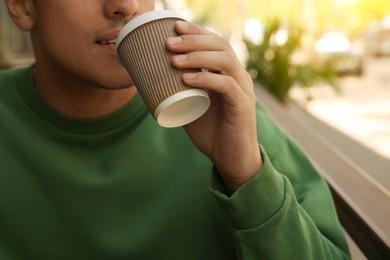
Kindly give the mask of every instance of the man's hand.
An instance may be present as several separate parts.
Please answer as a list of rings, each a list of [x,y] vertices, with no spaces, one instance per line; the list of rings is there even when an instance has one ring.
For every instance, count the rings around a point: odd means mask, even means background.
[[[180,37],[168,39],[167,48],[178,55],[173,56],[172,63],[175,67],[183,69],[188,68],[207,69],[197,73],[185,73],[182,80],[188,85],[205,89],[209,92],[211,103],[209,110],[200,118],[194,122],[184,127],[193,142],[198,148],[203,153],[213,162],[220,174],[228,191],[232,193],[256,174],[263,164],[257,138],[255,96],[253,89],[253,82],[250,76],[242,66],[230,45],[225,39],[197,25],[186,22],[177,22],[175,28]]]

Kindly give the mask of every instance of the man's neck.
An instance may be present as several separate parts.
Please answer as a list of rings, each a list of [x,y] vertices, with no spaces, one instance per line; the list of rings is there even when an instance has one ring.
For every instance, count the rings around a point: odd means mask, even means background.
[[[36,70],[34,70],[34,82],[37,93],[54,109],[64,115],[77,119],[90,119],[97,118],[108,115],[120,109],[128,103],[133,98],[137,91],[135,87],[122,88],[113,90],[95,87],[70,84],[66,85],[57,82],[53,82],[48,78],[37,75]]]

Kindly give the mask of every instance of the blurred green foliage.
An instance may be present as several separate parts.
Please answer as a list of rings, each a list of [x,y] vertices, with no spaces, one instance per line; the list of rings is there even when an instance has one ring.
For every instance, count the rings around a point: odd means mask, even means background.
[[[366,31],[367,27],[375,20],[379,20],[390,14],[390,0],[292,0],[288,1],[284,0],[223,0],[183,0],[186,4],[193,12],[196,17],[207,18],[207,23],[219,28],[220,30],[230,32],[237,29],[231,27],[239,20],[243,20],[251,18],[255,18],[261,21],[265,21],[271,18],[276,17],[295,22],[303,22],[312,32],[320,34],[329,31],[344,31],[353,37],[357,37]]]
[[[284,103],[288,100],[288,93],[292,86],[309,87],[319,83],[324,83],[333,87],[337,90],[339,89],[337,82],[337,75],[336,71],[330,63],[318,60],[313,58],[304,63],[294,63],[293,56],[299,49],[301,45],[301,41],[304,31],[302,27],[291,24],[284,26],[279,19],[273,19],[266,25],[262,43],[256,44],[248,40],[245,41],[249,56],[246,65],[254,80],[264,87],[280,101]],[[282,42],[278,41],[277,34],[283,31],[286,38]]]

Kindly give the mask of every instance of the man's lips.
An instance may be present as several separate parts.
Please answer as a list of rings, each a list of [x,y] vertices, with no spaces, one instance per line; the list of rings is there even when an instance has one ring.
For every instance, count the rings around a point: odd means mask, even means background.
[[[115,41],[117,40],[108,40],[106,41],[97,41],[96,43],[100,45],[115,45]]]
[[[115,55],[116,49],[116,48],[115,44],[102,42],[97,42],[98,47],[108,52],[109,52],[110,55]]]
[[[107,50],[116,52],[115,51],[115,43],[118,37],[119,33],[119,31],[113,31],[115,32],[110,32],[103,35],[98,38],[95,43]]]

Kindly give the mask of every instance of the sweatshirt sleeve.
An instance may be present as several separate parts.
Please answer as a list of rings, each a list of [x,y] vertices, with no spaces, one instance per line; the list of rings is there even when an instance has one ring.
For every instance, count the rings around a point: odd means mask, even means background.
[[[350,259],[349,251],[335,208],[329,188],[324,180],[317,172],[300,148],[284,134],[280,134],[277,139],[279,144],[272,147],[272,155],[266,153],[266,148],[261,147],[264,162],[263,166],[254,178],[242,186],[231,196],[226,195],[222,181],[217,172],[213,170],[211,192],[227,215],[234,231],[238,244],[237,251],[238,259]]]

